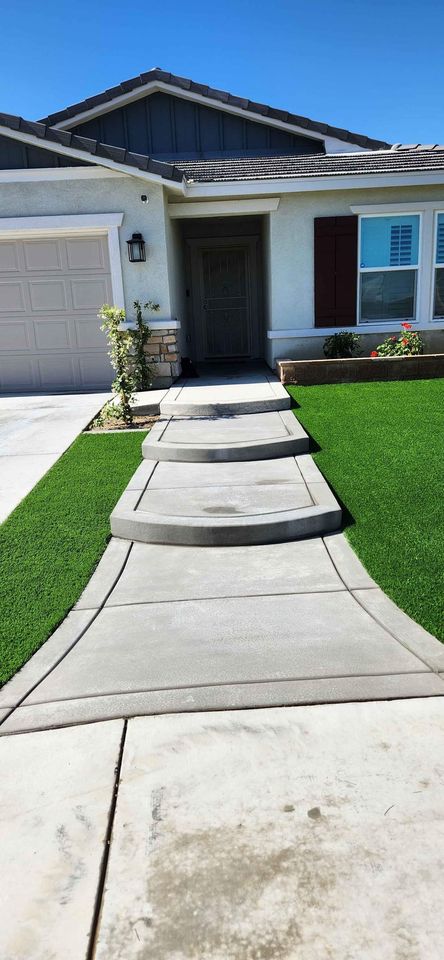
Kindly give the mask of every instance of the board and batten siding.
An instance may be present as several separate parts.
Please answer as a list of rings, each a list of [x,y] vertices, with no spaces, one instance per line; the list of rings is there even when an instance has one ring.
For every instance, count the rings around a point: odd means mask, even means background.
[[[73,127],[71,132],[159,159],[180,158],[208,158],[220,156],[256,156],[324,153],[324,144],[322,140],[303,136],[210,107],[168,94],[156,92]]]

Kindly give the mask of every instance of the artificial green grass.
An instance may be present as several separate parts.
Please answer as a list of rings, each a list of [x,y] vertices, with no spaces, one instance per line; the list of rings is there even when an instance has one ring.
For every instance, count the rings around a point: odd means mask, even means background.
[[[110,535],[109,516],[115,504],[141,460],[141,444],[146,432],[82,434],[11,515],[0,528],[0,684],[9,679],[48,637],[80,596],[103,552]]]
[[[444,457],[444,379],[418,381],[361,383],[306,387],[288,387],[289,392],[299,406],[294,412],[319,447],[313,457],[346,509],[345,518],[346,535],[370,574],[388,595],[417,622],[443,641],[444,555],[443,467]]]

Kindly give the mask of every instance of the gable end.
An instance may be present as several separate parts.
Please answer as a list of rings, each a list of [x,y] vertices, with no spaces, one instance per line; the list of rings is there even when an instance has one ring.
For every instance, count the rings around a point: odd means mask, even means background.
[[[70,128],[72,133],[113,144],[134,152],[165,160],[182,159],[211,159],[217,157],[240,157],[317,154],[325,152],[323,140],[307,137],[231,113],[163,92],[155,92]]]

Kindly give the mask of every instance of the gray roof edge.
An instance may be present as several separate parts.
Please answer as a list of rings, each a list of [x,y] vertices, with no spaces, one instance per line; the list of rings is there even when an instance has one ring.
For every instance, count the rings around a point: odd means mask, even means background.
[[[31,135],[42,141],[37,145],[44,150],[45,142],[81,152],[95,158],[95,164],[100,164],[100,159],[105,159],[146,172],[148,171],[162,179],[183,183],[184,175],[174,164],[170,164],[111,145],[107,144],[52,127],[41,122],[29,121],[19,116],[4,113],[0,113],[0,126],[20,134]]]
[[[227,105],[283,122],[291,126],[299,127],[357,145],[369,150],[389,148],[391,144],[385,141],[372,138],[308,118],[240,97],[231,94],[164,71],[159,68],[155,68],[85,100],[67,107],[44,118],[39,122],[52,125],[73,119],[80,114],[96,107],[108,104],[112,110],[113,101],[117,98],[155,81],[165,83],[173,88],[196,93],[206,98],[218,101]]]

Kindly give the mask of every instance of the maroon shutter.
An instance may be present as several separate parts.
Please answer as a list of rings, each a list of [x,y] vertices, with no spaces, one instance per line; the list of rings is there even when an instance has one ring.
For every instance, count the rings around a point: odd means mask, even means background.
[[[315,293],[315,327],[343,327],[356,325],[357,268],[357,238],[358,216],[314,218],[314,257],[315,269],[314,273]]]

